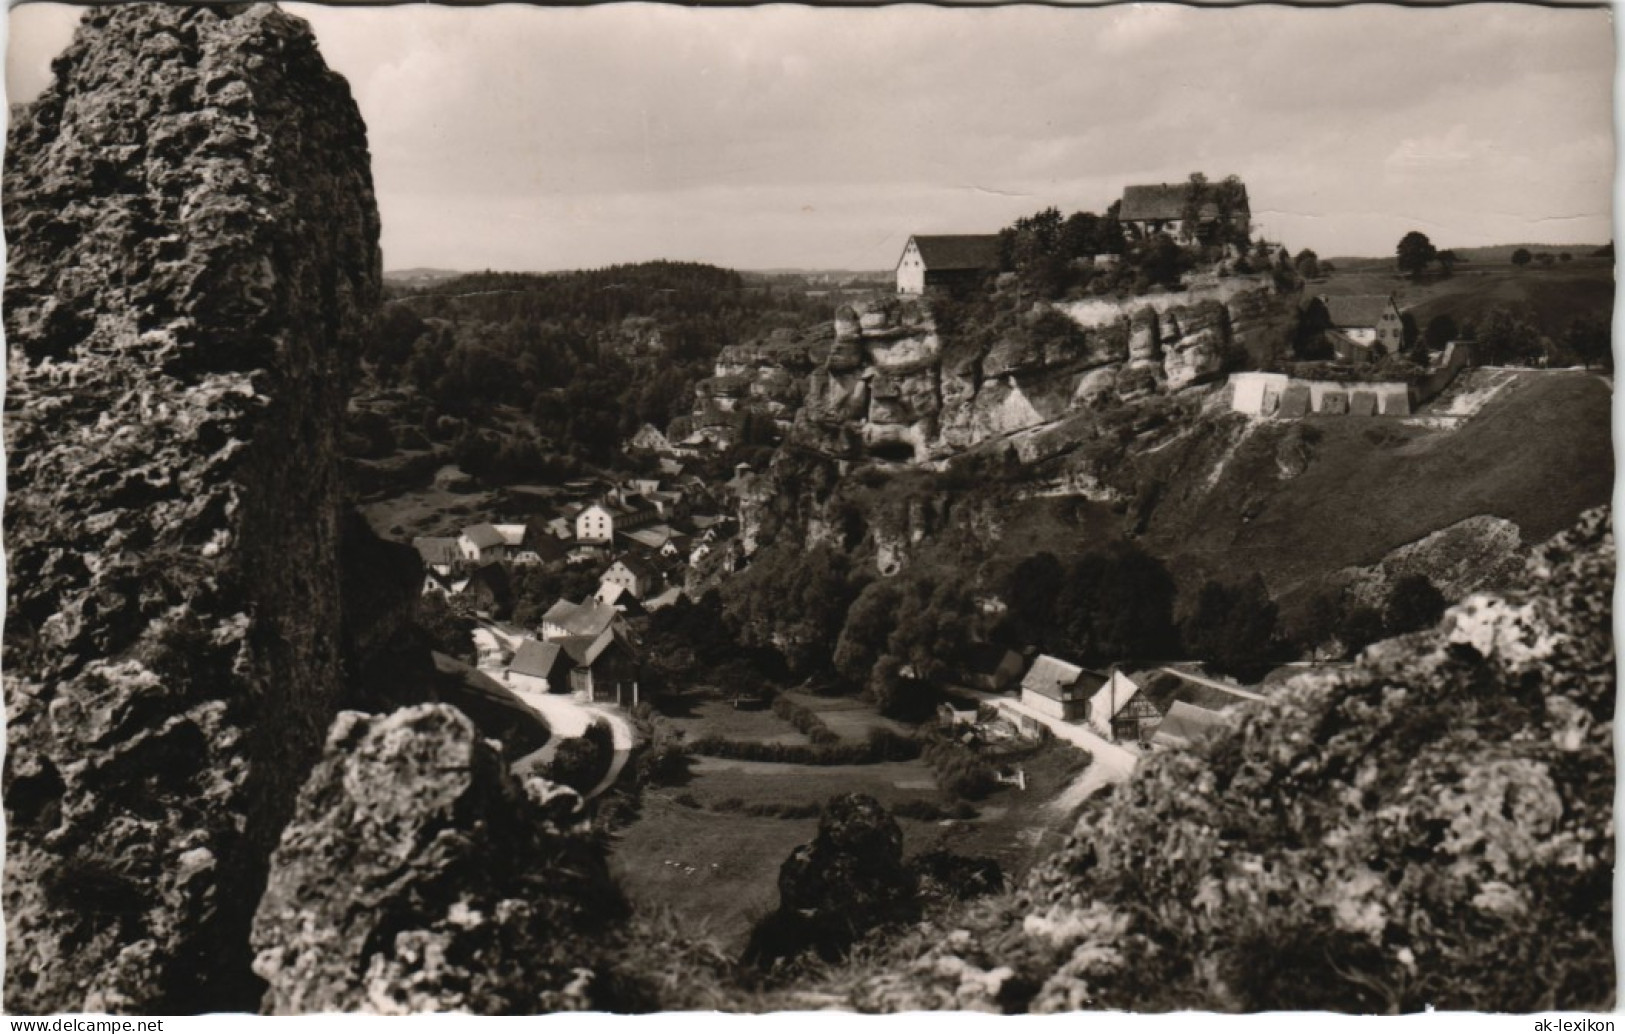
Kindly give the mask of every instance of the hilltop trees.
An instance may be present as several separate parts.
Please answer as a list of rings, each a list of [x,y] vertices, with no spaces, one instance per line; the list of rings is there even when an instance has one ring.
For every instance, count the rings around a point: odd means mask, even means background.
[[[1418,278],[1435,259],[1438,253],[1436,248],[1425,234],[1413,230],[1403,236],[1396,247],[1397,265],[1400,271]]]
[[[1299,275],[1305,279],[1312,279],[1321,275],[1322,271],[1318,256],[1314,251],[1306,248],[1299,252],[1294,261],[1294,266]]]
[[[1512,252],[1510,259],[1513,264],[1521,268],[1527,267],[1534,257],[1527,248],[1521,247]]]
[[[1000,232],[1000,269],[1016,273],[1023,288],[1045,298],[1059,298],[1072,288],[1086,285],[1094,276],[1092,257],[1098,254],[1120,254],[1123,249],[1123,239],[1114,204],[1104,215],[1080,211],[1064,218],[1058,208],[1049,207],[1031,216],[1021,217]]]

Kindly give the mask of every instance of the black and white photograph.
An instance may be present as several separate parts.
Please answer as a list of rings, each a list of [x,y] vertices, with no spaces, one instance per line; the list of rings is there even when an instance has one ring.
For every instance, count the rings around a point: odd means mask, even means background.
[[[1614,594],[1615,11],[1590,3],[941,5],[21,2],[6,12],[4,224],[4,1012],[16,1016],[735,1014],[1075,1014],[1078,1024],[1166,1014],[1513,1014],[1521,1028],[1616,1009]]]

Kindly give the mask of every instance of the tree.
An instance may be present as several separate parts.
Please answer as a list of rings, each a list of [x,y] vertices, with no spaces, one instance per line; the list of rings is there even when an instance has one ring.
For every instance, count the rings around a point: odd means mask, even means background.
[[[1442,350],[1452,341],[1462,337],[1460,329],[1453,317],[1448,314],[1440,314],[1429,321],[1423,335],[1423,339],[1431,350],[1438,351]]]
[[[1232,586],[1208,580],[1199,591],[1195,609],[1187,618],[1182,629],[1186,646],[1218,671],[1243,677],[1261,675],[1270,663],[1278,611],[1261,576],[1255,572],[1248,580]]]
[[[1312,279],[1320,276],[1322,272],[1317,253],[1307,248],[1299,252],[1294,261],[1294,265],[1298,273],[1306,279]]]
[[[1520,268],[1525,267],[1529,264],[1533,257],[1528,249],[1520,247],[1513,252],[1510,258],[1512,263]]]
[[[1447,604],[1445,597],[1425,574],[1413,574],[1401,577],[1391,587],[1383,615],[1383,622],[1388,635],[1401,635],[1430,627],[1438,622]]]
[[[1400,271],[1418,278],[1436,258],[1437,250],[1425,234],[1413,230],[1404,235],[1396,246],[1397,264]]]
[[[1451,276],[1453,272],[1453,267],[1457,264],[1459,260],[1455,252],[1447,249],[1438,252],[1436,258],[1444,276]]]
[[[1583,317],[1572,320],[1563,338],[1564,347],[1583,363],[1588,370],[1595,364],[1605,369],[1612,369],[1611,329],[1604,321],[1588,317]]]
[[[1572,261],[1573,257],[1572,253],[1566,251],[1559,253],[1558,258],[1560,262],[1567,263]]]

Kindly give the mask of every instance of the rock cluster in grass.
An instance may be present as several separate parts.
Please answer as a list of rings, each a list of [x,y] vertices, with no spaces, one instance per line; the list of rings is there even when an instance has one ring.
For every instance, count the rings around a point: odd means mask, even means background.
[[[254,925],[255,971],[269,983],[262,1008],[276,1014],[342,1011],[397,1013],[459,1011],[481,1014],[526,1014],[619,1005],[604,957],[603,933],[626,917],[627,908],[609,875],[602,851],[588,833],[583,802],[577,792],[537,777],[513,779],[498,751],[458,709],[429,703],[380,717],[344,711],[329,733],[325,754],[300,795],[298,810],[277,848]]]
[[[779,909],[765,917],[753,932],[745,958],[761,966],[811,950],[826,959],[839,959],[857,938],[875,927],[918,917],[918,876],[903,862],[903,834],[895,819],[877,800],[865,794],[847,794],[832,798],[823,811],[815,840],[794,849],[779,870]]]

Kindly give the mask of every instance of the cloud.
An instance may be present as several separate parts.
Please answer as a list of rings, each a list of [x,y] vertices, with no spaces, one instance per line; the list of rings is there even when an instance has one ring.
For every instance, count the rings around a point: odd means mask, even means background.
[[[1502,4],[1432,10],[1371,5],[1332,9],[1147,5],[1101,9],[770,6],[702,9],[648,3],[542,8],[518,4],[365,8],[288,4],[313,24],[326,59],[348,77],[368,126],[390,264],[555,268],[666,254],[744,266],[889,266],[908,231],[990,231],[1040,207],[1103,210],[1127,183],[1181,180],[1193,171],[1242,175],[1271,235],[1324,254],[1391,250],[1395,225],[1425,222],[1452,244],[1488,243],[1540,229],[1604,240],[1610,236],[1612,33],[1606,12]],[[43,82],[53,35],[32,29],[34,44],[7,69],[13,83]],[[32,3],[12,12],[13,24],[49,22]]]

